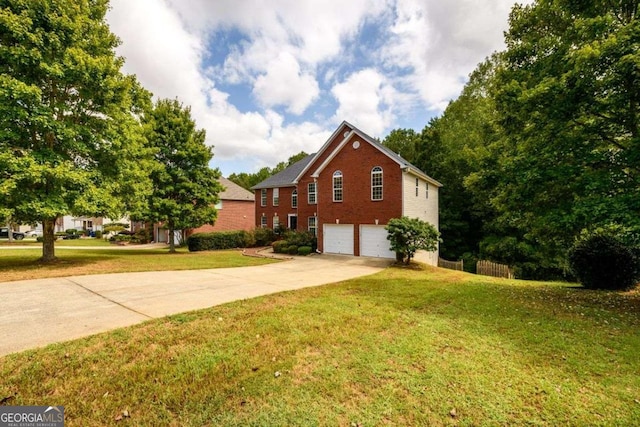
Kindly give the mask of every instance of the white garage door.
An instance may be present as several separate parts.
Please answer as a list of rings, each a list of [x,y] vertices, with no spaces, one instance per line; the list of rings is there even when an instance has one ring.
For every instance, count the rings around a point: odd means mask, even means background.
[[[354,255],[354,226],[351,224],[341,225],[335,224],[324,224],[323,233],[323,248],[325,253],[343,254]]]
[[[395,253],[389,250],[390,242],[387,238],[388,233],[384,226],[378,225],[361,225],[360,242],[360,252],[361,256],[385,258],[395,258]]]

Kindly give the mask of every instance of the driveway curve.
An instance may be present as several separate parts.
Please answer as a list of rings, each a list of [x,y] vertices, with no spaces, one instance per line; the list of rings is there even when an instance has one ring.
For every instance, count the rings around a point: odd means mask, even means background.
[[[372,258],[328,255],[316,255],[262,266],[195,270],[106,274],[8,282],[0,283],[0,356],[53,343],[82,337],[177,313],[206,308],[234,301],[285,291],[321,285],[376,273],[389,265],[389,261]]]

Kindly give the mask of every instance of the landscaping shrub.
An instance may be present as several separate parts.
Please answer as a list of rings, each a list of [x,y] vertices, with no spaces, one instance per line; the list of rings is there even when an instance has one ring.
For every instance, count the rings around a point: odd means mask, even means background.
[[[293,255],[297,255],[298,251],[298,246],[294,245],[292,245],[287,248],[287,253]]]
[[[309,255],[312,251],[312,247],[310,246],[302,246],[298,248],[297,254],[300,255],[305,256]]]
[[[290,243],[284,240],[280,240],[273,243],[272,245],[274,253],[283,253],[287,250],[290,245]]]
[[[95,238],[100,239],[103,237],[103,232],[101,230],[97,230],[96,232],[95,230]]]
[[[67,229],[66,231],[65,229],[65,234],[77,234],[80,232],[76,229]]]
[[[55,232],[55,237],[62,237],[67,235],[69,233],[62,231],[58,232]]]
[[[636,255],[637,251],[625,243],[613,229],[600,229],[590,232],[583,232],[568,253],[568,260],[570,269],[584,287],[590,289],[601,289],[622,290],[629,289],[635,286],[640,278],[640,259]]]
[[[36,241],[39,242],[43,242],[44,240],[43,236],[38,236],[37,238],[36,236]]]
[[[198,233],[193,234],[187,239],[187,243],[189,251],[200,251],[213,250],[228,249],[248,247],[250,243],[254,242],[253,237],[250,232],[242,231],[230,231],[228,232]]]
[[[289,231],[285,233],[285,239],[290,245],[303,246],[308,246],[312,247],[312,251],[315,251],[317,248],[317,237],[311,233],[307,231],[299,232],[293,231]]]
[[[254,245],[259,246],[267,246],[271,244],[276,238],[274,231],[269,228],[258,227],[253,230],[252,234],[253,234],[255,240]]]

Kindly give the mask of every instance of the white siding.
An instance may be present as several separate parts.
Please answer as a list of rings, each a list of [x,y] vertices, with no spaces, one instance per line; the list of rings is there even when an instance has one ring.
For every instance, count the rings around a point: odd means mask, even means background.
[[[438,198],[438,192],[439,188],[435,185],[429,183],[429,198],[426,197],[426,181],[418,177],[418,196],[416,196],[416,176],[407,172],[403,172],[403,215],[412,218],[417,218],[430,223],[439,229],[439,220],[438,209],[439,205]],[[431,265],[437,265],[438,257],[438,252],[429,252],[421,251],[415,254],[416,261],[422,262]]]
[[[416,176],[405,172],[403,174],[403,215],[408,217],[421,219],[430,223],[439,229],[438,204],[438,187],[429,183],[429,196],[427,199],[425,194],[426,188],[426,181],[419,178],[418,195],[416,197],[415,188],[415,184]]]

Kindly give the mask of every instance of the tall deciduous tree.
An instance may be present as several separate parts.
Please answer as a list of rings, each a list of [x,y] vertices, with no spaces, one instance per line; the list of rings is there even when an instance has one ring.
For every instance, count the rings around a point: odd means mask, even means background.
[[[43,261],[54,261],[54,226],[56,217],[67,214],[105,216],[117,216],[136,207],[129,205],[144,197],[148,181],[144,172],[144,152],[140,126],[136,118],[150,98],[133,77],[121,74],[123,60],[114,54],[119,41],[110,31],[104,19],[108,6],[108,0],[3,0],[0,6],[0,212],[20,222],[42,222],[44,226]]]
[[[516,6],[511,13],[509,30],[506,34],[507,49],[503,56],[503,65],[496,75],[496,106],[505,137],[494,148],[500,175],[491,201],[500,213],[498,220],[503,228],[512,227],[519,244],[527,252],[529,247],[549,263],[549,268],[561,268],[566,250],[577,233],[588,226],[615,222],[640,228],[640,135],[639,131],[640,101],[640,27],[638,0],[605,1],[539,0],[530,6]]]
[[[146,134],[149,144],[155,151],[156,166],[150,173],[153,184],[153,192],[149,199],[149,211],[145,218],[155,222],[164,222],[168,229],[169,237],[170,251],[175,253],[175,244],[174,231],[189,228],[195,228],[207,223],[213,224],[216,218],[216,210],[214,206],[219,200],[218,195],[222,188],[218,181],[220,172],[209,167],[209,162],[213,156],[212,149],[205,144],[205,130],[197,129],[189,107],[184,107],[176,100],[159,100],[154,107],[144,118]]]

